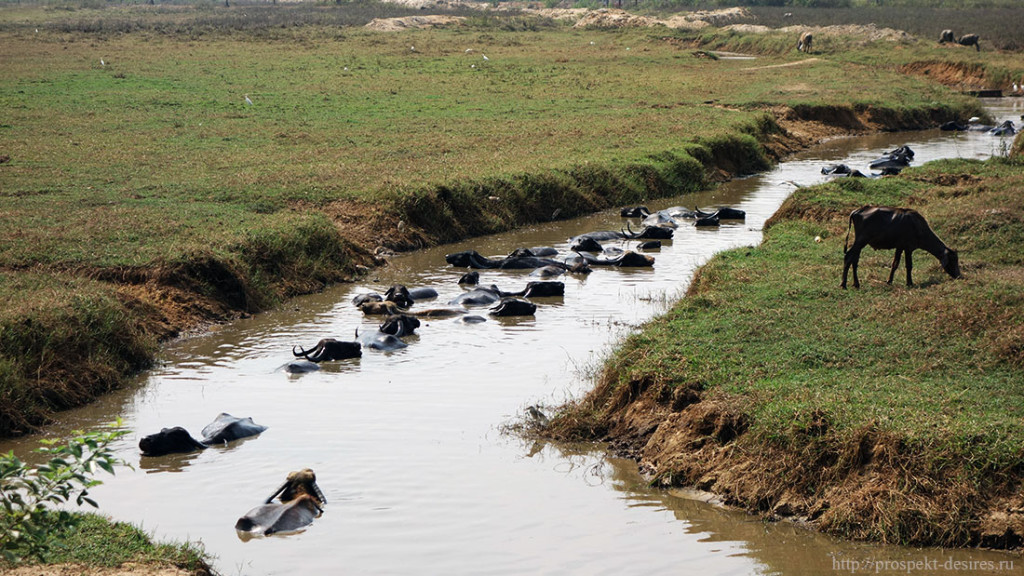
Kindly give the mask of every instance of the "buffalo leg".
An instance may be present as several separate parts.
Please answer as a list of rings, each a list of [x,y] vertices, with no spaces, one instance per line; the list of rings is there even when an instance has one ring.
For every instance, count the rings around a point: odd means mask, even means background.
[[[894,259],[892,264],[889,278],[887,284],[891,285],[896,271],[899,265],[901,256],[903,251],[902,248],[896,248]],[[909,251],[907,254],[909,263]]]
[[[905,262],[907,278],[907,287],[913,286],[912,277],[912,265],[911,252],[909,249],[906,253],[906,262]]]
[[[846,289],[847,285],[848,270],[852,267],[853,273],[854,287],[859,289],[859,281],[857,271],[861,249],[862,247],[856,244],[844,255],[844,267],[841,287]]]

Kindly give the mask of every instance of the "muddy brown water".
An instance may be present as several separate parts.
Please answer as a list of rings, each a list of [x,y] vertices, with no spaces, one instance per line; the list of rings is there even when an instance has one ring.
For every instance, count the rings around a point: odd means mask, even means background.
[[[765,174],[734,181],[706,193],[651,203],[649,207],[731,205],[747,211],[747,221],[702,231],[686,225],[655,255],[656,267],[644,270],[599,269],[585,278],[567,277],[565,297],[540,299],[536,317],[469,325],[450,320],[426,320],[405,350],[389,353],[367,351],[361,359],[329,363],[319,372],[296,376],[280,371],[294,345],[310,346],[323,336],[349,339],[357,327],[373,327],[349,302],[356,293],[384,290],[393,283],[437,288],[440,305],[462,292],[456,281],[465,270],[448,267],[443,254],[466,249],[499,256],[517,247],[549,245],[565,252],[569,236],[592,230],[619,229],[623,222],[617,210],[402,255],[364,281],[289,302],[285,307],[166,346],[157,367],[140,377],[136,386],[64,415],[47,435],[97,427],[120,416],[132,431],[115,449],[135,469],[122,469],[91,492],[105,514],[140,525],[161,539],[202,541],[222,574],[388,574],[661,573],[818,575],[832,573],[1010,573],[1024,565],[1018,556],[988,551],[896,548],[839,541],[786,522],[773,523],[704,502],[692,493],[649,488],[632,462],[608,457],[599,445],[568,446],[532,442],[502,431],[531,405],[553,406],[584,393],[600,361],[621,339],[683,295],[694,270],[719,250],[759,243],[763,224],[797,184],[819,183],[821,165],[840,161],[862,170],[883,151],[908,143],[917,153],[915,165],[940,157],[986,158],[1010,143],[981,133],[953,134],[933,131],[835,140],[805,152]],[[324,515],[301,533],[242,540],[232,527],[238,517],[270,495],[289,471],[314,468],[328,502]],[[270,428],[259,437],[187,455],[143,459],[136,448],[140,437],[165,427],[184,426],[195,435],[220,412],[251,417]],[[481,282],[516,291],[526,285],[526,271],[481,271]],[[1021,98],[991,101],[992,112],[1000,118],[1021,119]],[[0,444],[26,457],[39,437]],[[841,255],[837,254],[835,283],[839,282]]]

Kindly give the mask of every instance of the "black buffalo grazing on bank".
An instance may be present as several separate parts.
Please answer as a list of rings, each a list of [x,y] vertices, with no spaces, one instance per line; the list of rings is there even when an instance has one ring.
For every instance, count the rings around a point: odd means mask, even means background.
[[[802,52],[809,53],[812,47],[813,39],[813,34],[809,32],[804,32],[801,36],[798,42],[797,50]]]
[[[844,265],[841,288],[846,288],[848,271],[852,266],[854,287],[859,289],[858,266],[861,250],[867,245],[877,250],[886,249],[896,249],[895,255],[887,283],[891,284],[902,254],[906,253],[907,286],[912,286],[912,252],[917,249],[923,249],[937,258],[946,272],[953,278],[961,277],[957,252],[947,247],[931,229],[922,215],[912,209],[871,206],[865,206],[851,213],[849,220],[848,234],[844,243]],[[849,227],[853,228],[855,235],[854,244],[847,249],[847,243],[849,239]]]
[[[955,40],[953,31],[949,29],[946,29],[941,31],[939,39],[939,43],[941,44],[949,42],[950,43],[954,42]]]
[[[979,37],[977,34],[967,34],[959,38],[958,43],[963,46],[974,46],[978,52],[979,50],[980,52]]]

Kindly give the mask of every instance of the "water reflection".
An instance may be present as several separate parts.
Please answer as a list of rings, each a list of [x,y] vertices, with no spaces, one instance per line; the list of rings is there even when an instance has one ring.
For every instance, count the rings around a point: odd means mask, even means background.
[[[179,473],[183,471],[203,453],[198,450],[193,452],[172,454],[154,457],[144,456],[140,456],[137,467],[149,474],[166,472],[169,473]]]

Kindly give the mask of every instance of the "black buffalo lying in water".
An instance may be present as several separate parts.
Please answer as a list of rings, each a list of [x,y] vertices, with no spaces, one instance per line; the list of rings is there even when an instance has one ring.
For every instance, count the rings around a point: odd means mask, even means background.
[[[515,297],[551,297],[564,295],[564,283],[556,281],[530,281],[523,290],[516,292],[506,292],[493,285],[486,287],[479,287],[461,294],[450,301],[449,305],[477,306],[490,305],[504,298]]]
[[[539,246],[541,247],[523,248],[518,248],[509,253],[508,257],[546,257],[555,256],[559,253],[556,248],[545,246]]]
[[[266,426],[255,424],[251,417],[241,418],[232,416],[226,413],[222,413],[211,423],[202,429],[203,442],[195,440],[184,427],[163,428],[160,432],[143,437],[138,444],[144,456],[160,456],[175,453],[185,453],[204,449],[212,445],[224,443],[257,435],[266,430]]]
[[[869,167],[874,170],[880,170],[885,171],[890,174],[897,173],[904,168],[909,166],[915,155],[914,151],[907,146],[902,146],[886,153],[879,158],[870,162]]]
[[[326,499],[316,482],[315,472],[307,468],[302,470],[289,473],[286,480],[263,504],[249,511],[236,522],[235,529],[243,533],[261,535],[271,535],[275,533],[296,531],[307,526],[322,513]],[[276,497],[279,502],[273,502]]]
[[[396,314],[388,316],[380,326],[380,331],[397,337],[401,337],[413,334],[416,328],[420,327],[421,323],[417,317],[407,314]]]
[[[544,266],[560,266],[564,268],[563,264],[554,260],[531,257],[507,257],[494,259],[483,256],[476,251],[471,250],[447,254],[445,258],[446,262],[454,266],[478,269],[523,269],[538,268]]]
[[[530,302],[516,298],[505,298],[496,306],[491,308],[489,314],[493,316],[503,317],[526,316],[532,316],[536,313],[537,306]]]
[[[370,303],[391,302],[396,306],[402,308],[408,308],[418,301],[427,300],[437,298],[438,294],[435,289],[427,287],[414,288],[410,289],[401,285],[394,285],[387,290],[384,295],[376,293],[367,293],[359,294],[353,297],[352,303],[357,307],[362,307],[363,304]]]
[[[181,426],[170,428],[163,428],[160,432],[143,437],[139,442],[139,448],[144,456],[160,456],[175,453],[185,453],[207,448],[207,446],[196,440]]]
[[[645,206],[636,206],[634,207],[625,207],[620,210],[620,216],[626,218],[644,218],[651,214],[650,210]]]
[[[654,265],[655,260],[653,257],[631,251],[625,251],[618,255],[613,257],[599,257],[586,253],[579,253],[575,258],[591,266],[639,267],[650,267]]]
[[[362,353],[360,344],[357,342],[351,342],[341,341],[331,338],[321,339],[311,350],[305,350],[300,346],[292,348],[294,357],[301,357],[312,362],[317,363],[325,361],[332,361],[360,357]]]
[[[628,239],[668,239],[672,238],[674,231],[670,228],[659,226],[645,226],[638,232],[632,231],[631,227],[627,224],[626,230],[616,231],[598,231],[585,233],[569,239],[571,245],[577,245],[586,239],[590,239],[598,242],[607,240]]]
[[[553,259],[530,256],[512,256],[496,259],[487,258],[471,250],[449,254],[445,256],[446,262],[457,267],[465,267],[477,269],[535,269],[549,266],[553,266],[568,270],[569,268],[566,264]]]
[[[840,177],[840,176],[851,177],[866,177],[863,173],[858,170],[850,168],[847,164],[831,164],[821,168],[821,174],[826,175]]]

